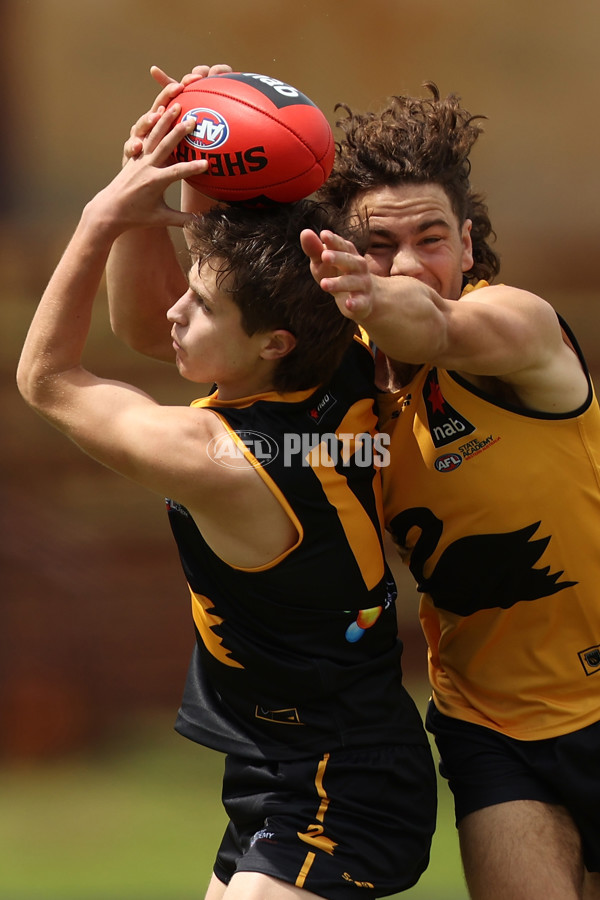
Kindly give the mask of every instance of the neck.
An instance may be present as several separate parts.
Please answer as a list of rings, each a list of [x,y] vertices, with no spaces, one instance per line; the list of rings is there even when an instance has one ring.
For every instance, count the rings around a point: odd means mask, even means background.
[[[375,376],[376,385],[379,390],[386,392],[392,392],[398,390],[410,382],[421,366],[394,361],[389,359],[382,353],[379,350],[376,357]]]
[[[234,401],[243,398],[276,391],[276,389],[273,383],[272,373],[266,378],[260,378],[248,379],[240,383],[217,383],[218,395],[220,400],[227,401]]]

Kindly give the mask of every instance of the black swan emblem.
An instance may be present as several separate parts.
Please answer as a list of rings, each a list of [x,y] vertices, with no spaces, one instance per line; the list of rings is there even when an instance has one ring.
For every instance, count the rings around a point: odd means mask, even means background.
[[[430,595],[435,606],[461,616],[467,616],[483,609],[501,608],[508,609],[518,602],[534,600],[554,594],[576,584],[576,581],[559,581],[564,571],[550,573],[550,567],[534,568],[549,543],[550,537],[532,539],[542,522],[535,522],[519,530],[506,533],[471,535],[459,539],[445,549],[429,578],[424,576],[424,565],[435,550],[442,534],[443,524],[427,507],[417,507],[405,510],[391,521],[390,530],[396,542],[403,548],[410,529],[416,526],[421,531],[411,555],[410,569],[417,582],[419,591]]]

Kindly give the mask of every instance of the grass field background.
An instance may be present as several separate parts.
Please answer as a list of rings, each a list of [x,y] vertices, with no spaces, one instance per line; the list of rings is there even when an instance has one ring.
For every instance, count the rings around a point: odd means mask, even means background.
[[[12,900],[178,900],[202,900],[225,821],[220,804],[221,755],[192,744],[174,733],[170,717],[140,721],[134,729],[122,732],[101,751],[51,764],[0,769],[0,897]],[[461,873],[449,794],[445,783],[440,783],[440,814],[430,867],[417,886],[399,896],[421,900],[467,900]]]

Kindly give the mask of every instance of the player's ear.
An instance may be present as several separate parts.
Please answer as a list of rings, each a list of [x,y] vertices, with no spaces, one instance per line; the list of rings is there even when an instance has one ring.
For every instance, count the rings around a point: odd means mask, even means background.
[[[296,338],[292,333],[284,329],[278,329],[267,333],[266,340],[260,355],[263,359],[272,360],[277,360],[282,358],[289,354],[296,346]]]
[[[462,255],[461,263],[462,271],[465,272],[469,271],[472,267],[474,262],[473,256],[472,237],[471,239],[472,220],[468,219],[465,219],[461,231]]]

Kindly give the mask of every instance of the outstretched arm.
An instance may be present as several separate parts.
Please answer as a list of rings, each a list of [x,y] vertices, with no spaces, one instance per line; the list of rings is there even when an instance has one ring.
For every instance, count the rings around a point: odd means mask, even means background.
[[[305,253],[309,257],[313,276],[323,289],[333,295],[342,314],[361,325],[382,351],[392,359],[408,363],[420,364],[429,360],[433,354],[439,351],[444,329],[442,306],[444,302],[437,293],[415,279],[397,276],[385,278],[372,275],[369,271],[367,261],[358,252],[353,243],[329,231],[324,231],[319,235],[306,229],[301,235],[301,243]]]
[[[205,171],[206,161],[169,163],[173,149],[186,133],[186,123],[171,128],[170,118],[162,116],[152,129],[139,156],[128,161],[113,181],[87,204],[74,234],[43,295],[25,341],[17,373],[18,388],[27,403],[97,461],[159,495],[170,497],[187,506],[209,543],[222,558],[239,567],[259,567],[279,556],[297,541],[297,530],[288,513],[243,455],[238,466],[217,466],[207,451],[215,439],[229,439],[221,421],[209,410],[186,406],[162,406],[133,385],[97,376],[82,365],[82,354],[90,326],[93,303],[112,243],[124,232],[144,226],[157,228],[182,227],[189,217],[181,211],[170,209],[162,197],[166,188],[181,179]]]
[[[510,386],[524,406],[542,411],[565,412],[574,410],[586,400],[589,388],[586,376],[576,355],[565,340],[555,312],[549,304],[534,294],[505,285],[491,286],[472,292],[459,300],[447,300],[422,281],[406,276],[381,277],[370,274],[367,263],[351,242],[326,230],[319,235],[303,231],[302,245],[311,262],[311,271],[323,290],[333,294],[342,314],[357,321],[386,355],[393,361],[417,365],[427,363],[460,372],[476,383],[482,378],[495,378]]]
[[[152,489],[161,491],[178,486],[161,460],[173,459],[180,451],[174,447],[169,455],[165,443],[178,429],[158,428],[159,416],[178,416],[176,406],[167,412],[144,393],[133,386],[97,377],[82,365],[82,354],[90,326],[92,307],[112,243],[130,228],[182,226],[189,216],[168,207],[163,198],[166,187],[183,177],[200,173],[206,166],[204,160],[168,165],[170,154],[188,127],[185,123],[172,128],[169,117],[162,117],[149,134],[143,154],[125,165],[114,180],[88,203],[73,236],[44,293],[26,338],[17,372],[17,383],[22,396],[34,409],[96,459]]]
[[[148,356],[168,362],[174,362],[172,345],[165,316],[166,311],[187,290],[187,282],[168,228],[164,226],[145,227],[129,230],[118,237],[112,248],[107,265],[106,278],[111,324],[114,333],[133,349]],[[230,66],[220,64],[212,66],[198,66],[178,82],[154,65],[150,72],[161,89],[150,110],[137,120],[124,147],[124,165],[130,157],[134,159],[143,151],[144,143],[168,103],[178,95],[186,84],[198,78],[230,71]],[[181,209],[185,212],[200,214],[212,206],[214,202],[181,181]],[[176,107],[168,112],[174,122],[180,110]]]

